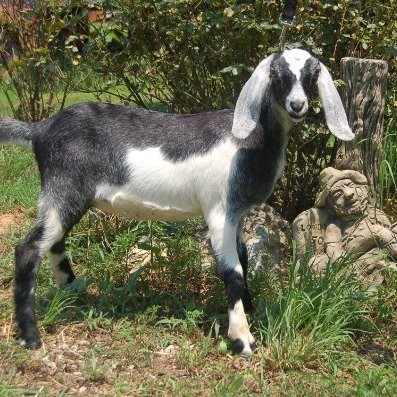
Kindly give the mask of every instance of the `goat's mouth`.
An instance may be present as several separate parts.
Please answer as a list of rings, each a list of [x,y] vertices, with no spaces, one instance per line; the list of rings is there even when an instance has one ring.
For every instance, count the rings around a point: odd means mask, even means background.
[[[297,123],[303,121],[307,114],[307,107],[297,110],[296,110],[289,106],[288,105],[286,109],[288,114],[294,123]]]
[[[291,118],[294,123],[298,123],[303,121],[306,115],[306,113],[302,114],[290,113],[289,114]]]

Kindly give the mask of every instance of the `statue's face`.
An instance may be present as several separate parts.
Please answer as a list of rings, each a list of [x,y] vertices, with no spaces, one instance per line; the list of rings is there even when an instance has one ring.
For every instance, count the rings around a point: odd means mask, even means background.
[[[344,179],[337,182],[331,187],[328,199],[328,204],[332,214],[346,220],[359,218],[365,211],[367,207],[369,195],[367,186],[355,184],[351,179]]]

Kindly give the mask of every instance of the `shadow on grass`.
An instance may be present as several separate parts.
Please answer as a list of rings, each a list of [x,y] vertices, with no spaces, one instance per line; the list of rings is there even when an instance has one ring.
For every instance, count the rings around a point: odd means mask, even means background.
[[[397,358],[395,353],[393,349],[379,343],[373,342],[375,341],[371,341],[361,345],[357,350],[357,354],[372,362],[377,365],[385,364],[390,366],[397,367]]]
[[[174,283],[153,284],[152,287],[149,282],[150,276],[144,274],[150,272],[150,268],[144,266],[131,274],[124,285],[118,286],[110,281],[104,281],[94,284],[80,278],[76,278],[73,283],[59,288],[54,287],[37,296],[37,315],[40,323],[50,333],[58,324],[79,323],[85,323],[88,328],[96,328],[96,323],[106,323],[110,324],[121,319],[133,320],[143,313],[150,312],[152,321],[156,324],[161,324],[170,328],[181,327],[181,328],[198,327],[206,334],[210,333],[215,322],[223,325],[217,327],[216,335],[219,332],[226,333],[227,319],[227,303],[223,283],[211,273],[199,279],[202,283],[206,280],[207,284],[193,289],[181,288],[177,289]],[[205,291],[200,291],[201,287]]]

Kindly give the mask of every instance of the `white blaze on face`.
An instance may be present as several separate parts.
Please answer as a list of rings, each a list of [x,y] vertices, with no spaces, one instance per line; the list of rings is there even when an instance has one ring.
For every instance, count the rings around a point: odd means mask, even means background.
[[[286,50],[283,52],[283,56],[287,63],[291,71],[297,78],[299,80],[301,72],[307,60],[311,58],[311,55],[306,51],[298,49],[294,49],[290,50]]]
[[[311,55],[306,51],[298,49],[294,49],[290,50],[284,50],[283,56],[290,70],[296,78],[296,81],[287,97],[285,106],[286,110],[290,113],[295,113],[294,109],[291,107],[291,103],[298,101],[303,101],[303,108],[299,111],[299,115],[303,115],[307,112],[308,108],[308,99],[305,93],[300,80],[301,76],[302,69],[303,69],[307,60],[311,58]]]

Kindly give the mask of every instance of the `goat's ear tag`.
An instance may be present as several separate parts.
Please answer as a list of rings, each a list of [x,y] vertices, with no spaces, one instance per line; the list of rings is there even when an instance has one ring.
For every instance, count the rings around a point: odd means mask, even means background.
[[[327,125],[331,133],[343,141],[349,141],[353,140],[355,136],[350,128],[348,124],[347,118],[341,99],[330,74],[325,66],[321,62],[320,64],[321,68],[317,82],[319,94],[323,105]]]
[[[270,66],[274,56],[273,54],[261,61],[249,79],[244,86],[238,98],[235,109],[232,130],[232,134],[239,139],[246,139],[256,127],[259,120],[263,100],[268,94],[268,88],[270,80]]]

